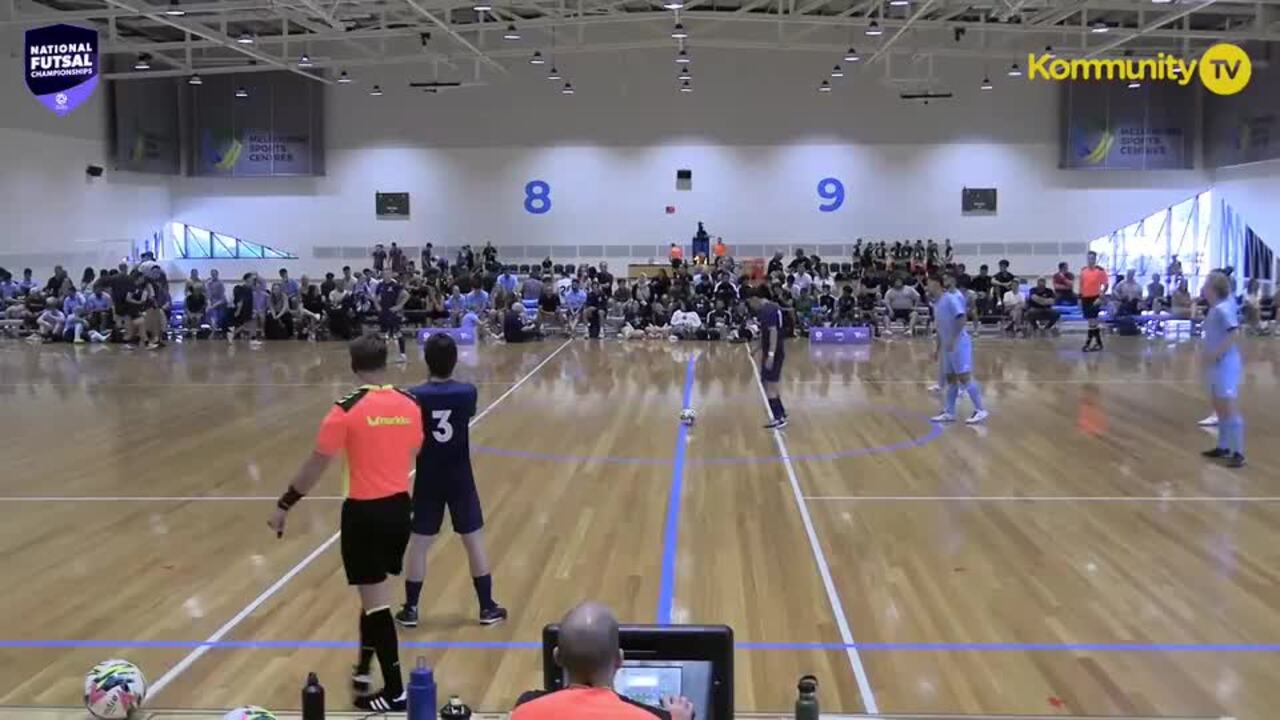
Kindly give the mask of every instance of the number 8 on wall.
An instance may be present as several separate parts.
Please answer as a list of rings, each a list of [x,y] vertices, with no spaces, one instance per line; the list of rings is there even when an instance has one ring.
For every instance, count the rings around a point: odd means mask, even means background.
[[[532,180],[525,185],[525,193],[524,208],[528,213],[538,215],[548,213],[552,206],[550,185],[546,182],[541,180]]]

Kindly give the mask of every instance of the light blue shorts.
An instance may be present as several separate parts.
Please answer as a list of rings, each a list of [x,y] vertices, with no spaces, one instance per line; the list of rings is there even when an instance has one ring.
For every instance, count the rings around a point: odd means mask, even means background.
[[[1238,388],[1243,372],[1241,359],[1238,353],[1233,352],[1228,354],[1220,360],[1209,370],[1207,380],[1212,398],[1238,398]]]
[[[942,352],[941,357],[942,371],[943,375],[955,375],[968,374],[972,372],[972,349],[970,337],[966,334],[958,338],[955,344],[955,349],[951,352]]]

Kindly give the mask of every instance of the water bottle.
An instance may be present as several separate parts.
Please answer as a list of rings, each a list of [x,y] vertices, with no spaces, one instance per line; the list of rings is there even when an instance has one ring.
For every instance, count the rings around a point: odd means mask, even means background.
[[[425,658],[420,656],[417,660],[416,666],[410,672],[409,681],[407,689],[408,715],[408,720],[431,720],[436,707],[437,689],[432,670],[427,664]]]
[[[817,679],[811,675],[807,675],[800,678],[798,682],[798,695],[795,705],[795,720],[819,720],[819,702],[816,694],[817,688]]]
[[[472,713],[471,709],[466,705],[462,703],[458,696],[455,695],[450,697],[448,703],[441,708],[439,714],[440,720],[470,720]]]
[[[318,680],[317,674],[313,672],[308,674],[305,685],[301,693],[302,720],[325,720],[325,692]]]

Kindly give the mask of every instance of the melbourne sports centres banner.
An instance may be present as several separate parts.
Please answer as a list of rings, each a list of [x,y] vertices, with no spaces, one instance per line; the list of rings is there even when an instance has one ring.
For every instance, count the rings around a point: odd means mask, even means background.
[[[99,65],[98,30],[62,24],[57,24],[29,30],[25,34],[24,74],[27,87],[41,103],[60,116],[64,116],[89,99],[98,85]]]

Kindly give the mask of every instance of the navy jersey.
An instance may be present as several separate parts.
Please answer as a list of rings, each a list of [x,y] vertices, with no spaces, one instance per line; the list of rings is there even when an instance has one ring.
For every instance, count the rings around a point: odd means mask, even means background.
[[[398,304],[403,288],[397,281],[384,281],[379,284],[377,290],[379,306],[383,313],[391,313]]]
[[[477,388],[472,384],[449,380],[441,382],[429,382],[410,388],[409,393],[418,401],[422,412],[424,438],[417,460],[417,482],[470,480],[472,476],[469,445],[469,424],[477,409]]]
[[[776,355],[783,356],[785,347],[783,334],[782,309],[772,301],[765,300],[760,306],[758,313],[758,321],[761,334],[762,352],[766,354],[770,351],[768,333],[768,328],[776,329],[777,341]]]

